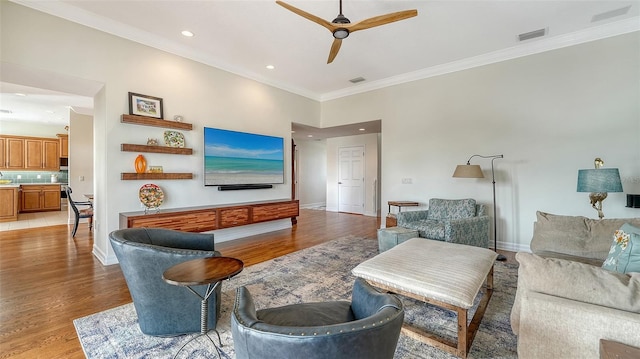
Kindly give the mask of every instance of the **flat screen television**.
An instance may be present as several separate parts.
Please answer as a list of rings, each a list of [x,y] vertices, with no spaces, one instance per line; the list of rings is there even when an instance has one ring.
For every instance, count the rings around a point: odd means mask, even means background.
[[[204,127],[204,186],[250,185],[269,184],[284,184],[284,138],[278,137]]]

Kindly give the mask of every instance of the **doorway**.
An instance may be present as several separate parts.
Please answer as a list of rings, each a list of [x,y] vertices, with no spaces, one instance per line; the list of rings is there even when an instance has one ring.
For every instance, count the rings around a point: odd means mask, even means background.
[[[357,214],[364,214],[364,182],[365,178],[364,163],[364,146],[354,146],[350,147],[343,147],[339,148],[338,158],[339,168],[338,196],[339,212],[345,212]]]

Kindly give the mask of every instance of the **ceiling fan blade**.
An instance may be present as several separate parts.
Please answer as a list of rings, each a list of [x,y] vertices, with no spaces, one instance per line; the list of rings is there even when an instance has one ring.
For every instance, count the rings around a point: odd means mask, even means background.
[[[417,10],[409,10],[392,13],[378,16],[363,20],[351,25],[343,26],[351,32],[370,28],[383,25],[394,22],[417,16]]]
[[[314,22],[326,28],[332,32],[336,28],[330,22],[297,8],[282,1],[276,1],[277,4],[289,10],[294,13]]]
[[[327,64],[332,63],[335,58],[336,57],[341,46],[342,40],[340,39],[334,39],[333,43],[330,50],[329,57],[328,56]]]

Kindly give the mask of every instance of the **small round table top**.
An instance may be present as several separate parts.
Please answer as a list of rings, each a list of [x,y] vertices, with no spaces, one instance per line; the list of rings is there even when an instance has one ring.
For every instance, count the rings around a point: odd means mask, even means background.
[[[243,262],[239,259],[228,257],[206,257],[192,260],[178,264],[166,270],[163,274],[163,279],[170,284],[181,286],[204,285],[221,281],[232,277],[240,273],[243,269]]]

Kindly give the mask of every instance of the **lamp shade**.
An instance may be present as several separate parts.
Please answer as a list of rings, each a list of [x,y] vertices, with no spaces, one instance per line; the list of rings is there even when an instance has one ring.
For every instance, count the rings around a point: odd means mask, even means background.
[[[622,192],[623,190],[619,173],[618,168],[602,168],[598,169],[582,169],[578,171],[577,192]]]
[[[484,178],[483,173],[479,165],[472,165],[468,164],[466,165],[458,165],[456,168],[452,177],[467,178]]]

